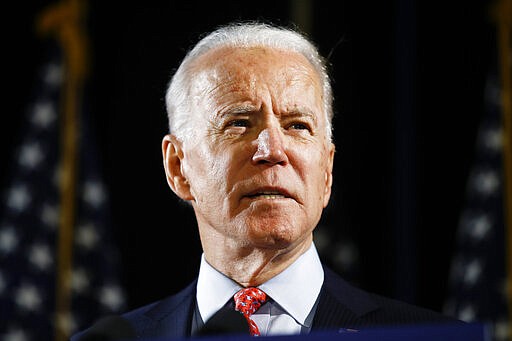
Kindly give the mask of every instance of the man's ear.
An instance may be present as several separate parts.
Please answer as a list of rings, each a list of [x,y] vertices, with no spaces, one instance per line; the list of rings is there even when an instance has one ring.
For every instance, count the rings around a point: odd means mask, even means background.
[[[330,198],[333,180],[332,174],[333,168],[335,149],[335,145],[331,142],[329,145],[328,163],[327,166],[325,174],[325,182],[324,203],[324,208],[327,206]]]
[[[163,162],[167,181],[170,187],[177,196],[186,201],[193,199],[190,189],[190,185],[183,171],[182,163],[184,155],[181,142],[174,135],[168,134],[162,139],[162,148]]]

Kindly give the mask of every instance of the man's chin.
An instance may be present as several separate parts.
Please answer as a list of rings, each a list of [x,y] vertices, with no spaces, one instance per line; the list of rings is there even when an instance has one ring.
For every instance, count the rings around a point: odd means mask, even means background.
[[[259,221],[258,224],[252,224],[248,226],[248,239],[252,245],[263,248],[274,249],[286,249],[296,242],[300,237],[299,231],[294,227],[289,225],[276,222],[266,221]]]

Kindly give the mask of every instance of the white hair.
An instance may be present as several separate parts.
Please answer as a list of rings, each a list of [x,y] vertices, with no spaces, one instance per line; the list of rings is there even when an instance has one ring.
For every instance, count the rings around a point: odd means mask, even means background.
[[[242,48],[260,46],[295,52],[301,54],[309,61],[320,77],[322,87],[323,105],[327,131],[327,138],[331,141],[332,131],[333,103],[332,92],[326,61],[321,57],[317,49],[303,34],[288,28],[274,26],[264,23],[251,22],[253,23],[235,23],[224,26],[210,33],[200,40],[186,55],[181,64],[170,81],[167,89],[165,98],[170,132],[183,142],[193,135],[193,126],[187,122],[192,110],[190,96],[191,83],[194,77],[191,67],[194,61],[200,56],[211,50],[227,46]]]

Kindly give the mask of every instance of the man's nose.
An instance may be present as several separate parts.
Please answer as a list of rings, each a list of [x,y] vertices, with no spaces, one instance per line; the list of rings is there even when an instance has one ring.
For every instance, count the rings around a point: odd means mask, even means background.
[[[274,164],[286,164],[288,160],[284,144],[282,133],[278,127],[267,127],[260,132],[257,139],[257,150],[253,156],[252,161],[259,164],[265,163]]]

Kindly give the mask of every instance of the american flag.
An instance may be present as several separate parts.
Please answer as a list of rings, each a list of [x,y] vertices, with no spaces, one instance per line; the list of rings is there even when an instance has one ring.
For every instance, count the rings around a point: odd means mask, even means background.
[[[492,340],[510,340],[512,333],[507,301],[506,223],[504,212],[504,185],[505,175],[503,165],[503,138],[501,94],[497,70],[492,70],[485,86],[485,113],[482,118],[479,128],[473,165],[468,180],[466,192],[466,204],[460,218],[456,239],[457,240],[456,251],[452,264],[450,278],[450,292],[445,308],[446,313],[468,322],[481,322],[489,325]]]
[[[6,184],[0,204],[0,340],[8,341],[54,340],[57,323],[67,336],[89,325],[100,316],[121,311],[125,306],[124,293],[120,285],[119,268],[119,257],[112,239],[108,195],[99,170],[98,155],[87,119],[86,100],[81,103],[80,131],[77,161],[75,219],[73,241],[73,263],[71,279],[71,306],[68,314],[55,318],[56,301],[57,249],[60,216],[59,165],[62,151],[58,145],[63,126],[61,120],[61,90],[66,72],[62,60],[62,52],[57,45],[52,45],[51,53],[36,77],[34,93],[26,111],[18,146],[10,163],[10,176]]]

